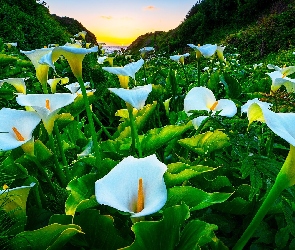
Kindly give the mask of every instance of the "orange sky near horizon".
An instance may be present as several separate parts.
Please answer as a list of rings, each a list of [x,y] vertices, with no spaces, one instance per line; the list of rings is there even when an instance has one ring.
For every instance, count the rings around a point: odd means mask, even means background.
[[[96,0],[72,1],[74,0],[45,0],[49,9],[51,14],[55,14],[59,16],[65,16],[73,18],[80,22],[90,31],[95,34],[98,42],[103,42],[110,46],[127,46],[139,36],[148,32],[161,31],[167,31],[176,28],[184,19],[187,13],[198,0],[171,0],[155,1],[127,0],[123,1],[111,0],[106,1]]]

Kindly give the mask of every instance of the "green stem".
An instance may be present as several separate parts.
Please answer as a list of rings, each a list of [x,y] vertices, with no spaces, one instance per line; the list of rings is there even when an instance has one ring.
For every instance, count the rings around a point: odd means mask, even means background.
[[[92,136],[94,150],[96,158],[96,166],[100,166],[99,165],[101,161],[101,155],[100,148],[98,142],[98,138],[95,130],[92,112],[90,108],[90,104],[88,99],[86,90],[83,79],[81,78],[77,78],[81,89],[84,102],[87,116],[90,128],[90,132]]]
[[[67,184],[66,177],[58,161],[55,147],[53,135],[52,134],[48,134],[49,138],[50,146],[51,144],[51,149],[53,153],[54,162],[55,162],[53,170],[54,170],[56,176],[59,180],[62,187],[66,187]]]
[[[144,77],[145,85],[147,85],[147,81],[146,68],[146,61],[144,60],[143,68],[144,70]]]
[[[243,234],[234,247],[233,250],[242,250],[252,236],[255,231],[275,201],[279,196],[283,190],[295,184],[295,172],[294,168],[295,162],[295,147],[291,145],[290,147],[290,151],[283,165],[281,170],[278,175],[273,186],[259,209],[249,225]]]
[[[70,180],[70,174],[67,161],[65,155],[62,144],[62,142],[60,134],[59,129],[56,123],[54,123],[54,130],[56,137],[59,149],[59,151],[61,155],[62,160],[64,168],[65,169],[67,182],[71,181]]]
[[[44,168],[41,164],[36,156],[34,156],[26,155],[25,157],[33,162],[34,162],[38,169],[46,180],[50,188],[53,192],[55,195],[56,193],[56,191],[51,180],[48,175]]]
[[[198,81],[198,85],[196,86],[201,86],[200,83],[201,85],[200,80],[200,71],[201,73],[200,64],[200,59],[197,59],[197,67]]]
[[[139,139],[135,122],[135,117],[133,115],[133,108],[130,104],[126,103],[127,104],[127,108],[129,113],[130,127],[131,127],[132,145],[133,153],[135,153],[135,149],[137,148],[140,159],[142,156],[142,151],[141,146],[139,140]]]
[[[112,136],[108,131],[103,125],[101,122],[93,112],[93,117],[95,121],[96,122],[100,125],[103,130],[105,134],[106,134],[109,139],[112,139]]]
[[[186,80],[187,88],[189,85],[189,81],[187,76],[187,72],[186,72],[184,64],[181,63],[183,71],[184,71],[184,73]]]

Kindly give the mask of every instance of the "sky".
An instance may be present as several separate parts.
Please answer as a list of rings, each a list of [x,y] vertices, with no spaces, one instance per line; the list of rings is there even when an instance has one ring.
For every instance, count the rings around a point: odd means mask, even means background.
[[[177,27],[184,19],[189,10],[193,7],[197,0],[155,0],[151,1],[139,0],[126,0],[122,1],[116,0],[44,0],[49,8],[50,13],[60,16],[65,16],[73,18],[79,21],[86,28],[96,36],[98,42],[103,42],[110,46],[128,46],[139,36],[148,32],[163,31],[168,31]]]

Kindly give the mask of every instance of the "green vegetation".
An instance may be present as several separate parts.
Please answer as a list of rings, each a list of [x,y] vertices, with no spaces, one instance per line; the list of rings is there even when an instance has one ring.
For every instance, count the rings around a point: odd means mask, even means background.
[[[252,51],[253,47],[234,46],[229,44],[221,56],[222,47],[213,45],[190,48],[184,43],[173,50],[190,52],[181,56],[170,53],[152,50],[141,55],[127,51],[106,54],[95,46],[86,47],[86,42],[72,41],[73,45],[50,48],[41,59],[43,68],[40,74],[49,80],[41,83],[32,62],[19,50],[25,48],[41,49],[44,43],[58,43],[63,40],[47,40],[40,32],[39,46],[34,47],[26,40],[19,46],[9,46],[3,42],[12,42],[1,36],[0,45],[0,250],[34,250],[53,249],[58,250],[129,249],[190,250],[295,249],[295,177],[294,173],[295,151],[295,80],[294,51],[292,45],[271,50],[260,57]],[[287,20],[281,16],[293,11],[292,6],[283,5],[285,11],[278,14],[268,15],[264,18],[276,18],[286,25]],[[240,39],[257,30],[254,24],[240,21],[246,31],[239,34]],[[34,6],[36,12],[49,13],[42,4],[26,1],[28,8]],[[220,34],[208,32],[208,39],[229,39],[224,29]],[[244,7],[250,8],[256,1],[238,2],[241,14]],[[198,15],[201,4],[193,7],[186,20]],[[23,9],[6,0],[5,8],[19,11]],[[150,39],[151,45],[155,39],[152,35],[142,36],[142,41]],[[169,34],[158,32],[156,42]],[[55,29],[67,30],[48,16],[57,25]],[[262,5],[253,15],[264,13]],[[65,40],[73,38],[65,31]],[[268,74],[274,71],[277,77],[271,78]],[[232,21],[222,16],[224,24]],[[45,67],[54,64],[55,69]],[[229,25],[228,31],[235,29]],[[73,21],[67,17],[64,21]],[[137,40],[139,46],[145,46]],[[189,41],[197,44],[198,40]]]
[[[59,18],[50,14],[45,2],[39,3],[41,1],[29,0],[16,1],[12,0],[0,0],[0,18],[1,22],[0,33],[0,38],[5,42],[17,42],[20,49],[25,50],[31,50],[37,48],[41,48],[50,44],[55,43],[63,45],[67,42],[70,42],[70,37],[83,30],[87,31],[88,35],[85,40],[96,44],[95,36],[84,27],[80,23],[73,19],[64,17],[63,18]]]
[[[221,0],[217,1],[213,0],[204,0],[199,3],[195,4],[189,12],[182,23],[176,28],[167,32],[163,32],[149,33],[141,36],[132,43],[129,48],[134,52],[145,46],[155,46],[160,51],[165,51],[169,53],[182,53],[188,50],[187,44],[191,43],[194,44],[217,43],[226,46],[228,51],[233,53],[233,48],[237,48],[245,61],[253,63],[265,57],[270,53],[275,53],[281,50],[289,49],[294,47],[295,33],[295,9],[294,0],[267,1],[251,0],[246,1],[238,0]]]

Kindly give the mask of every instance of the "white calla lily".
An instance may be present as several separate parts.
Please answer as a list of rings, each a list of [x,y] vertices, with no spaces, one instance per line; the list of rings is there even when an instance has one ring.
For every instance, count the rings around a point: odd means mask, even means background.
[[[187,44],[187,45],[195,50],[197,54],[197,58],[198,58],[202,55],[206,58],[208,58],[212,56],[217,50],[217,46],[215,43],[214,45],[210,44],[206,44],[201,46],[197,46],[193,44]],[[220,47],[220,53],[222,49]]]
[[[0,150],[7,151],[18,147],[30,142],[32,138],[33,129],[34,130],[41,120],[39,116],[36,112],[30,111],[17,110],[8,108],[2,108],[0,111]]]
[[[237,110],[237,108],[234,102],[228,99],[221,99],[217,101],[212,91],[209,89],[205,87],[193,87],[187,94],[184,100],[184,109],[187,114],[190,115],[189,111],[192,110],[203,110],[212,111],[213,115],[217,111],[221,111],[219,115],[228,117],[232,117],[236,114]]]
[[[58,46],[60,47],[55,47],[51,52],[42,57],[39,61],[41,64],[50,66],[51,67],[55,70],[54,62],[58,60],[58,59],[61,55],[65,57],[67,60],[70,66],[73,73],[77,79],[82,79],[82,62],[86,54],[93,52],[97,52],[98,51],[98,47],[96,46],[88,49],[79,47],[67,46]]]
[[[274,92],[275,92],[283,85],[284,85],[289,93],[295,91],[295,79],[294,79],[287,77],[289,75],[295,72],[295,66],[286,67],[284,68],[280,68],[276,66],[270,65],[268,65],[268,68],[272,68],[276,69],[276,70],[270,73],[265,73],[270,76],[272,80],[271,90]]]
[[[15,87],[16,91],[19,93],[26,94],[26,87],[25,80],[28,78],[7,78],[9,79],[0,80],[0,87],[4,84],[2,83],[6,83],[10,84]]]
[[[180,62],[180,63],[184,64],[184,58],[190,56],[190,54],[188,53],[186,53],[182,55],[176,55],[170,56],[170,59],[176,61],[176,62]]]
[[[144,107],[145,103],[146,100],[149,94],[152,90],[152,85],[150,84],[147,85],[135,87],[131,89],[119,88],[109,88],[109,90],[117,95],[126,102],[128,103],[138,110]]]
[[[40,48],[42,49],[38,49],[30,51],[23,51],[21,50],[20,52],[25,54],[31,61],[35,68],[36,72],[36,76],[39,81],[42,85],[43,87],[46,86],[47,83],[49,66],[48,65],[44,65],[40,63],[39,62],[41,58],[49,53],[54,49],[52,48]]]
[[[258,121],[266,123],[269,128],[276,134],[288,142],[295,147],[295,132],[294,128],[295,120],[295,113],[276,113],[270,110],[271,104],[262,102],[257,99],[249,101],[241,107],[241,112],[247,112],[249,122],[249,126],[253,121]]]
[[[55,94],[35,94],[23,95],[19,95],[16,99],[19,105],[32,107],[38,114],[41,118],[43,122],[44,126],[49,134],[51,134],[53,129],[55,119],[56,119],[57,115],[61,108],[68,105],[74,101],[75,97],[76,96],[68,93],[59,93]]]
[[[101,179],[97,180],[95,184],[95,193],[98,203],[110,206],[124,212],[130,213],[132,217],[140,217],[152,214],[158,211],[163,207],[167,200],[167,191],[163,176],[168,167],[165,164],[159,161],[155,155],[151,155],[144,158],[134,158],[132,155],[124,159],[117,165],[105,176]]]

